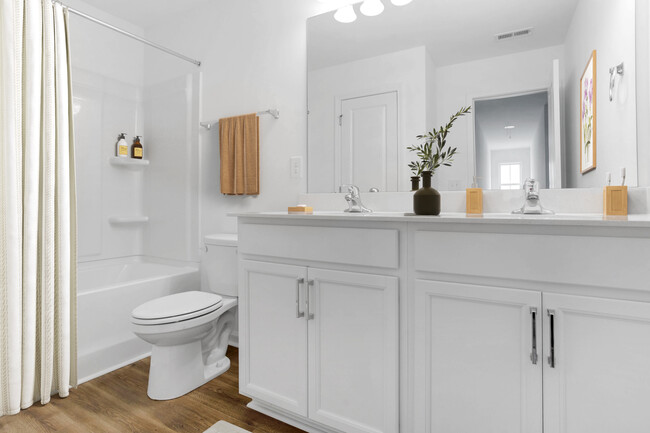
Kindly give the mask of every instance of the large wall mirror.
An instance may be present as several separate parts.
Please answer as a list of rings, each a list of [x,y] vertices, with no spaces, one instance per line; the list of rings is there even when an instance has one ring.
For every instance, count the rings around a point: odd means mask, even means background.
[[[345,24],[336,21],[332,12],[310,18],[307,23],[308,72],[308,193],[336,192],[342,184],[357,184],[363,192],[373,189],[389,192],[411,190],[408,163],[417,157],[406,149],[418,141],[415,137],[443,124],[462,106],[472,106],[472,113],[456,122],[447,141],[459,150],[451,167],[441,167],[434,177],[434,186],[441,190],[462,190],[471,185],[474,175],[483,189],[518,189],[527,177],[536,178],[544,188],[574,188],[603,186],[608,171],[617,183],[622,167],[626,169],[628,185],[637,186],[636,69],[635,46],[636,0],[415,0],[401,8],[386,0],[383,14],[369,18],[360,13],[358,4],[354,5],[358,20]],[[592,150],[581,145],[582,98],[594,98],[595,124],[594,169],[581,171],[581,153]],[[595,50],[595,85],[592,93],[581,92],[581,79]]]

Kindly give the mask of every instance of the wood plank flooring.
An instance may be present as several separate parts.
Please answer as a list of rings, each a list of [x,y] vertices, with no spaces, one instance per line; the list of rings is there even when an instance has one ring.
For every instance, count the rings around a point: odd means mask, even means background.
[[[38,403],[16,415],[0,417],[0,433],[49,433],[54,432],[77,433],[124,433],[128,432],[165,433],[180,432],[201,433],[219,420],[223,420],[255,433],[298,433],[305,432],[245,407],[250,400],[238,393],[238,349],[229,346],[228,356],[231,360],[231,368],[224,374],[186,395],[171,401],[152,401],[146,395],[149,365],[149,358],[140,361],[85,383],[70,392],[70,397],[63,399],[53,396],[50,404],[43,406]]]

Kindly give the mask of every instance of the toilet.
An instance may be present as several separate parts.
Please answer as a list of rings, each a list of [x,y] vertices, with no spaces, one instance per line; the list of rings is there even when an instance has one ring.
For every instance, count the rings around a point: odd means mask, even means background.
[[[183,292],[151,300],[135,308],[132,312],[131,319],[133,332],[140,338],[152,345],[147,396],[154,400],[167,400],[179,397],[197,388],[228,370],[230,363],[226,353],[231,332],[236,329],[235,314],[238,293],[237,278],[237,235],[209,235],[204,238],[205,246],[201,261],[202,290]]]

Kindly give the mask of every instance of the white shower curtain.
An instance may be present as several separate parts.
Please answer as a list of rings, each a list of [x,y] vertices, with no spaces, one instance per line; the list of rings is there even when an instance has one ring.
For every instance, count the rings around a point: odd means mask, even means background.
[[[68,395],[70,387],[76,385],[76,214],[70,68],[67,11],[59,4],[52,5],[51,0],[0,0],[0,289],[0,415],[14,414],[38,401],[45,404],[56,391],[62,398]]]

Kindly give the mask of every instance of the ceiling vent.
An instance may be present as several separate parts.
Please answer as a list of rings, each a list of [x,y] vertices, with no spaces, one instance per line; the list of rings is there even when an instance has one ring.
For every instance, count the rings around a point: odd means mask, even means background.
[[[531,35],[533,31],[533,28],[528,28],[497,34],[495,37],[496,41],[502,41],[507,40],[524,37]]]

